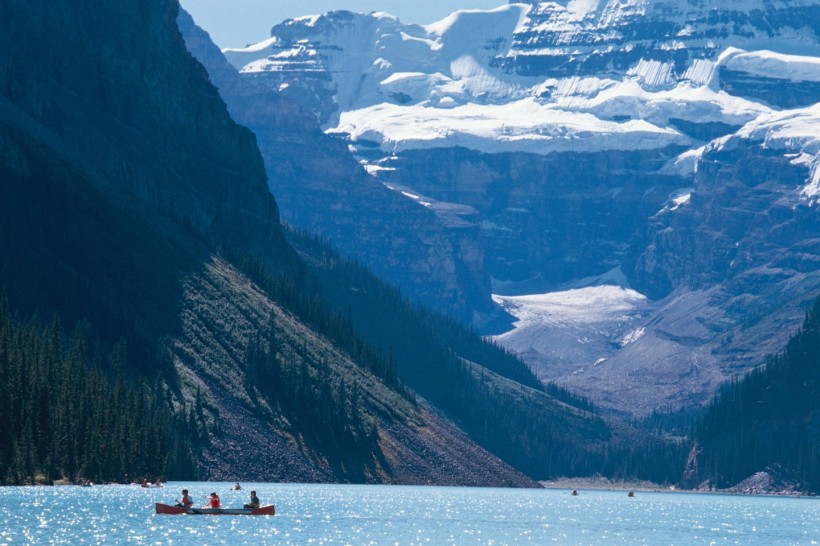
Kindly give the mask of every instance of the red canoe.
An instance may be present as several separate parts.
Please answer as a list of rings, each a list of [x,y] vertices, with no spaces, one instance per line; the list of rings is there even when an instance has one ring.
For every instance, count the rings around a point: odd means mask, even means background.
[[[266,505],[255,509],[247,508],[187,508],[159,503],[155,503],[156,514],[169,514],[173,515],[177,514],[200,515],[275,515],[275,505]]]

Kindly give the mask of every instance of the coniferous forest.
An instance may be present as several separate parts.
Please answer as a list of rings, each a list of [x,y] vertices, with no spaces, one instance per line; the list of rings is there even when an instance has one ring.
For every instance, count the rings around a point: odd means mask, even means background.
[[[442,410],[472,437],[506,462],[539,480],[560,476],[592,474],[599,471],[606,456],[604,446],[610,438],[610,430],[589,401],[555,385],[544,386],[522,362],[506,350],[485,340],[451,318],[430,312],[407,301],[397,289],[388,285],[359,265],[346,261],[320,240],[307,234],[290,231],[289,238],[316,279],[323,300],[341,316],[347,316],[360,336],[394,367],[399,380]]]
[[[159,388],[150,386],[127,372],[129,366],[123,344],[119,344],[107,355],[101,354],[99,342],[81,329],[67,337],[57,320],[43,328],[34,321],[24,322],[14,319],[4,301],[0,306],[0,438],[0,484],[49,483],[60,480],[75,482],[86,479],[94,482],[123,481],[164,478],[191,479],[197,476],[184,423],[173,415]]]
[[[770,358],[766,364],[739,380],[727,385],[707,408],[692,433],[694,441],[693,456],[698,465],[685,480],[683,485],[693,487],[705,482],[713,487],[722,488],[733,485],[755,473],[765,469],[786,481],[797,484],[804,490],[820,493],[820,297],[808,312],[802,329],[791,340],[783,352]]]

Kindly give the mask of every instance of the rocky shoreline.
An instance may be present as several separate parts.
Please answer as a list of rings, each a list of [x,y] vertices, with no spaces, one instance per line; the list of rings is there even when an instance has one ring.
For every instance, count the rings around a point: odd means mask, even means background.
[[[778,479],[768,472],[760,471],[732,487],[719,489],[711,487],[705,484],[693,489],[682,489],[672,485],[663,485],[652,482],[640,480],[612,480],[601,476],[570,478],[565,477],[539,482],[544,488],[556,489],[581,490],[585,489],[595,490],[659,492],[711,493],[722,494],[757,495],[778,496],[813,497],[817,495],[800,489],[799,485]]]

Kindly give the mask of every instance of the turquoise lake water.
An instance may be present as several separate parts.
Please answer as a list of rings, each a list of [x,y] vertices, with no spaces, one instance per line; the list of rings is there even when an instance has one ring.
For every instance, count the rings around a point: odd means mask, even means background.
[[[138,486],[48,487],[0,487],[0,546],[27,544],[134,544],[157,545],[267,544],[444,545],[558,544],[562,545],[611,544],[683,545],[694,544],[791,545],[820,543],[820,498],[751,497],[709,494],[636,492],[632,499],[623,491],[580,490],[578,497],[559,489],[531,490],[468,488],[281,484],[243,484],[244,491],[232,491],[232,483],[192,483],[170,483],[161,489],[143,489]],[[252,487],[256,489],[263,504],[275,503],[277,516],[171,516],[154,514],[154,502],[173,503],[185,486],[198,506],[212,490],[219,493],[224,507],[240,507]]]

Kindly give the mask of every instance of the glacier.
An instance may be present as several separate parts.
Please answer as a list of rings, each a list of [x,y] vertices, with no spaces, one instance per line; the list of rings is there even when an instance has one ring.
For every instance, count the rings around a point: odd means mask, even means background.
[[[542,378],[559,382],[593,398],[604,409],[640,416],[659,408],[685,407],[705,402],[721,383],[760,363],[765,354],[777,351],[801,321],[803,308],[820,290],[820,7],[815,0],[704,2],[693,0],[576,0],[554,2],[527,1],[487,10],[461,10],[431,25],[407,25],[389,14],[336,11],[288,20],[272,27],[270,39],[245,48],[222,51],[244,79],[279,93],[286,89],[329,135],[347,142],[349,150],[373,179],[418,206],[434,211],[446,230],[472,227],[470,249],[482,248],[485,273],[492,278],[494,314],[478,304],[472,322],[522,357]],[[361,214],[379,214],[365,203]]]

